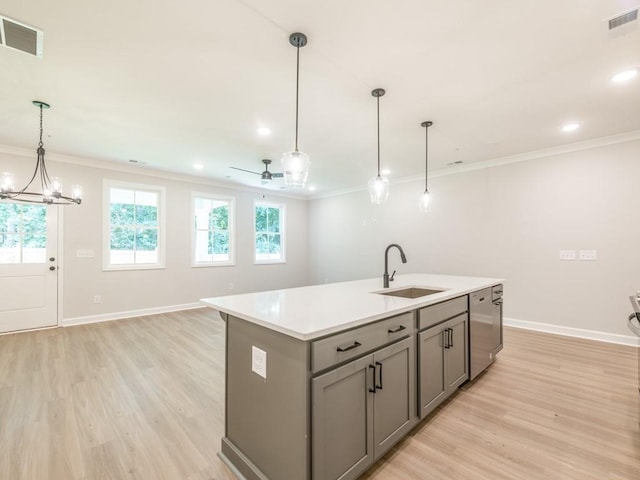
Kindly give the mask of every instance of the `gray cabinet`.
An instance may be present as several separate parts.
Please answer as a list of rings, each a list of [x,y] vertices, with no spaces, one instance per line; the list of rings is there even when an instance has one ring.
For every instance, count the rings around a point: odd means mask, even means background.
[[[383,348],[312,379],[312,479],[317,480],[344,480],[355,479],[402,437],[415,425],[414,358],[414,337],[409,337]]]
[[[419,415],[422,419],[431,412],[469,378],[468,373],[468,313],[466,312],[451,319],[418,333],[418,352]]]

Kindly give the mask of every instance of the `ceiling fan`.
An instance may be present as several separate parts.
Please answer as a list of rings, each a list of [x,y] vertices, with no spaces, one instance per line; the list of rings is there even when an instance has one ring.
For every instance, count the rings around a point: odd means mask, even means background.
[[[268,171],[269,165],[273,162],[269,159],[263,159],[262,161],[265,165],[265,170],[261,173],[240,168],[236,167],[229,167],[236,170],[237,170],[255,174],[260,175],[263,182],[264,183],[273,179],[274,178],[281,178],[285,175],[282,173],[277,173]]]

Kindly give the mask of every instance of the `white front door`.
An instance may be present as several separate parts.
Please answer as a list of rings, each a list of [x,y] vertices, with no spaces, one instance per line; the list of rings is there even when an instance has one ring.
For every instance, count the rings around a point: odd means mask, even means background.
[[[58,252],[57,247],[58,207],[35,204],[25,204],[2,201],[0,205],[0,333],[51,326],[57,325]]]

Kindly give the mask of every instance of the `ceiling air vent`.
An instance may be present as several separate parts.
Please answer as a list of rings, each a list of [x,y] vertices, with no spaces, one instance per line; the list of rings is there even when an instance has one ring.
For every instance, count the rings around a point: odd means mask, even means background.
[[[35,28],[0,15],[0,45],[32,55],[42,59],[43,47],[43,32]]]
[[[618,14],[612,17],[605,19],[602,26],[604,38],[609,39],[625,35],[638,29],[638,6],[634,7],[634,8]]]

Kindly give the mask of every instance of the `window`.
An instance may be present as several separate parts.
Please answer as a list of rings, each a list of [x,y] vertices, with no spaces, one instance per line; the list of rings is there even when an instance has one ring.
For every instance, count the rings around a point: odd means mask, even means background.
[[[28,205],[2,202],[0,206],[0,264],[22,264],[45,263],[46,259],[47,227],[46,222],[46,205]]]
[[[254,204],[255,252],[255,263],[281,263],[285,262],[285,233],[284,229],[285,221],[285,205],[262,203],[257,202]]]
[[[193,253],[192,260],[194,266],[234,265],[234,199],[230,197],[224,197],[206,194],[195,193],[192,195],[193,201]]]
[[[104,269],[127,269],[164,268],[164,188],[152,186],[121,183],[105,181],[105,208],[104,217],[105,221],[104,262]]]

